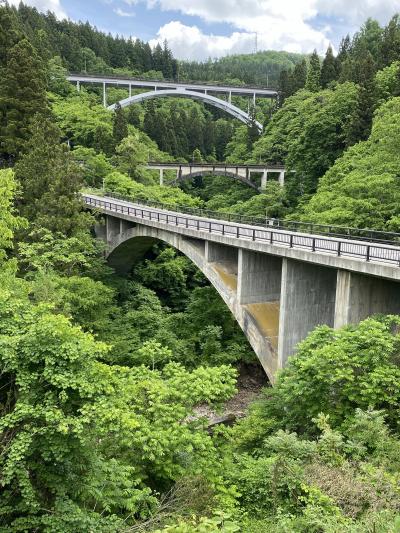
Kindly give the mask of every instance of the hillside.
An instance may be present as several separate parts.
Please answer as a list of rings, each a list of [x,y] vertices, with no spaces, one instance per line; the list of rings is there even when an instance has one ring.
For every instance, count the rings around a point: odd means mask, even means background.
[[[292,53],[281,51],[260,51],[253,54],[244,54],[227,56],[217,60],[209,60],[205,62],[179,62],[179,73],[181,79],[200,79],[206,81],[216,81],[239,80],[246,84],[251,84],[263,86],[278,87],[280,71],[285,70],[291,70],[306,57],[305,55]]]

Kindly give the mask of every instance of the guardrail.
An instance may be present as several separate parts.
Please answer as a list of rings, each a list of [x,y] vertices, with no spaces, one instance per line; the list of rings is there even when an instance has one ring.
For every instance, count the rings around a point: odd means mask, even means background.
[[[242,224],[266,227],[272,227],[278,229],[306,233],[328,236],[333,238],[352,239],[376,243],[395,245],[400,244],[400,233],[379,231],[368,229],[363,229],[330,225],[326,225],[308,222],[303,222],[277,219],[273,218],[263,218],[233,213],[220,212],[201,208],[178,205],[172,205],[159,202],[139,199],[135,200],[126,196],[111,192],[105,191],[108,197],[166,210],[178,211],[182,213],[197,215],[197,216],[222,220],[229,222],[236,222]],[[98,192],[103,195],[103,190]]]
[[[209,233],[220,234],[239,239],[265,242],[269,244],[318,252],[326,254],[356,258],[369,262],[387,263],[400,267],[400,248],[369,244],[362,242],[319,237],[314,235],[305,235],[268,228],[243,226],[238,224],[227,223],[226,221],[210,220],[199,217],[189,217],[182,213],[174,213],[131,205],[126,205],[105,199],[94,198],[83,194],[84,201],[88,206],[103,208],[104,210],[124,214],[145,220],[153,221],[176,227],[183,227]]]
[[[163,83],[197,85],[214,87],[231,87],[234,89],[262,90],[273,91],[278,93],[278,89],[273,87],[267,87],[259,85],[250,85],[246,84],[238,85],[227,84],[221,81],[204,81],[181,79],[174,79],[170,78],[158,79],[135,76],[131,76],[117,75],[114,73],[109,74],[105,73],[89,73],[69,72],[66,76],[71,76],[87,78],[108,78],[110,79],[126,81],[132,80],[133,81],[145,82],[163,84]]]

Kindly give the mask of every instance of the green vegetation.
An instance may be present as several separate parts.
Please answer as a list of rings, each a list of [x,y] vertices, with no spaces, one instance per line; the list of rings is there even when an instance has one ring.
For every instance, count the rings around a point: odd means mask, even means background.
[[[104,245],[92,236],[96,216],[85,211],[78,193],[83,187],[118,193],[139,201],[154,201],[244,214],[400,231],[399,147],[400,137],[400,18],[394,17],[385,29],[370,19],[352,39],[345,38],[336,57],[329,48],[324,59],[272,51],[202,63],[176,63],[168,49],[105,35],[86,24],[61,21],[21,4],[18,8],[0,5],[0,533],[34,532],[55,533],[393,533],[400,530],[400,435],[399,430],[400,316],[376,316],[338,330],[320,325],[302,342],[273,387],[266,387],[246,417],[232,425],[209,428],[205,412],[217,410],[235,395],[241,373],[257,374],[257,361],[245,337],[217,292],[184,255],[160,242],[145,249],[126,277],[118,276],[104,261]],[[280,84],[281,98],[276,109],[261,103],[250,114],[267,125],[261,136],[217,111],[195,102],[166,100],[109,112],[103,108],[98,89],[75,91],[65,80],[66,69],[174,77],[178,68],[182,77],[238,83]],[[272,177],[262,193],[220,175],[197,178],[175,186],[159,186],[158,173],[142,168],[150,159],[165,161],[283,162],[288,170],[284,188]],[[126,93],[116,88],[108,93],[109,101],[117,101]],[[165,171],[165,183],[174,177]]]

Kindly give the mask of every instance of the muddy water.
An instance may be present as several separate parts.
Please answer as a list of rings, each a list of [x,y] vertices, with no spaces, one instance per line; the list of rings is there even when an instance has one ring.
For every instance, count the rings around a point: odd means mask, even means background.
[[[237,291],[237,275],[229,271],[229,267],[225,265],[214,263],[213,262],[212,268],[217,272],[224,284],[232,290]]]
[[[250,313],[257,323],[259,328],[263,335],[269,339],[274,349],[277,349],[278,345],[279,323],[279,301],[275,301],[273,302],[267,302],[251,304],[246,304],[244,308]]]

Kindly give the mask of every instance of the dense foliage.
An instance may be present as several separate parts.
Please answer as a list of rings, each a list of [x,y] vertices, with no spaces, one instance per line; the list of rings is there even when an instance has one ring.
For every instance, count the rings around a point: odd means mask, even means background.
[[[104,260],[104,245],[92,235],[96,216],[85,211],[78,193],[83,187],[122,194],[136,201],[153,201],[263,217],[288,218],[400,231],[399,155],[400,129],[400,21],[396,15],[384,29],[370,19],[352,39],[345,37],[336,58],[329,47],[323,62],[315,52],[309,58],[282,52],[263,52],[202,63],[176,63],[167,49],[103,34],[87,24],[62,21],[21,4],[18,8],[0,5],[0,532],[88,533],[238,533],[392,533],[400,529],[399,397],[400,317],[375,316],[337,331],[321,325],[302,342],[273,387],[266,388],[247,416],[231,427],[209,427],[208,415],[234,396],[240,372],[257,373],[255,355],[224,302],[188,258],[163,243],[148,243],[125,277],[113,273]],[[182,77],[238,83],[280,84],[281,93],[277,109],[263,103],[248,111],[266,125],[262,136],[216,111],[191,101],[165,101],[107,112],[95,87],[78,92],[65,81],[65,69],[176,77],[178,66]],[[288,167],[284,188],[272,177],[262,193],[224,176],[204,176],[172,186],[159,186],[157,173],[143,168],[150,159],[166,161],[282,162]],[[113,88],[107,93],[108,102],[117,102],[127,91]],[[163,180],[168,184],[177,176],[167,170]],[[246,109],[247,102],[239,97],[234,102]]]

